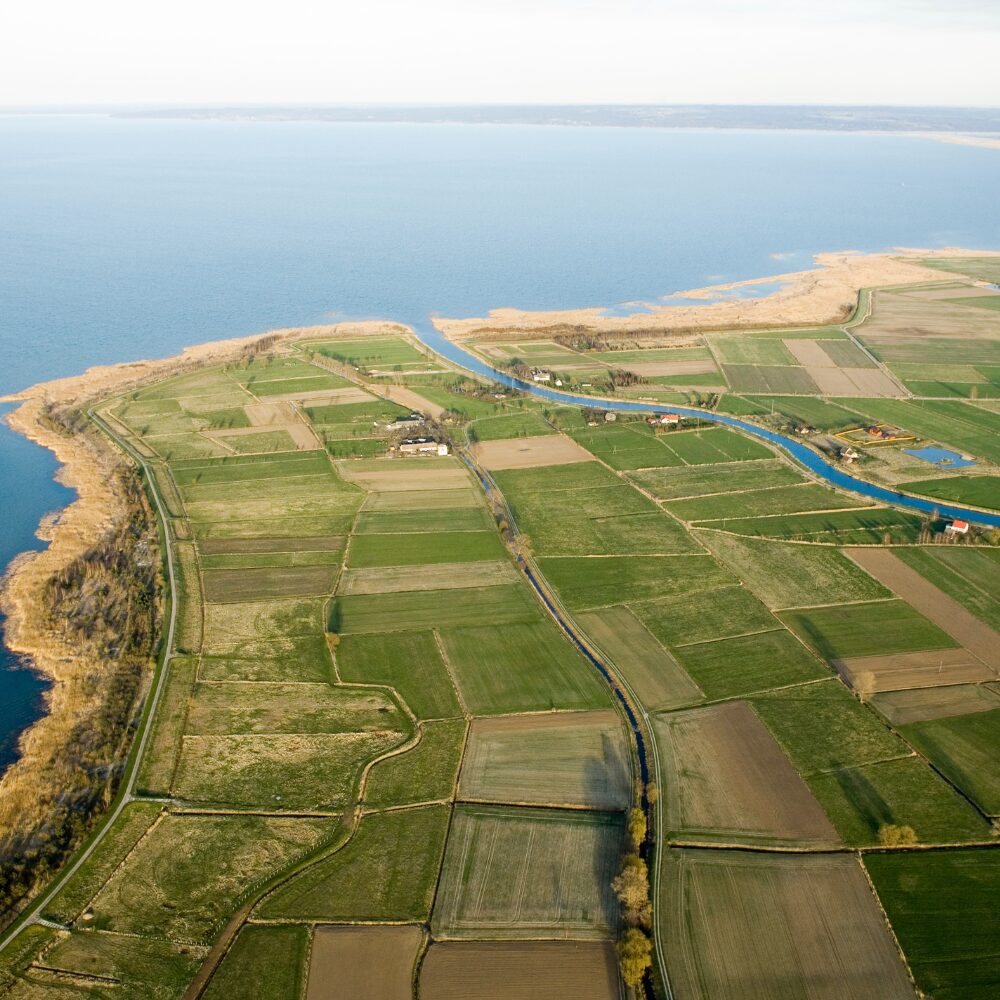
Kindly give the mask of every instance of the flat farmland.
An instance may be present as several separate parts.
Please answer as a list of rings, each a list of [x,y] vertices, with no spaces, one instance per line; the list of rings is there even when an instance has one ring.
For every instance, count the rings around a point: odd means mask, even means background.
[[[644,557],[545,557],[539,560],[540,568],[570,610],[585,610],[635,600],[717,589],[732,582],[732,578],[710,556],[690,555]]]
[[[321,565],[297,567],[267,567],[228,569],[205,569],[203,575],[206,601],[215,603],[236,602],[267,598],[280,598],[319,595],[330,593],[340,565]]]
[[[917,517],[889,508],[871,508],[766,516],[726,521],[725,531],[749,536],[839,544],[882,544],[887,535],[893,543],[915,542],[919,536],[920,522]],[[707,527],[719,528],[718,524],[708,523]]]
[[[822,394],[820,388],[810,376],[808,370],[802,367],[735,364],[723,364],[722,369],[731,388],[736,392],[753,394],[758,393],[765,394],[818,396]]]
[[[497,623],[536,622],[542,616],[531,595],[522,584],[491,587],[423,592],[410,592],[368,595],[350,595],[338,598],[331,607],[330,622],[331,630],[343,634],[423,629],[471,624],[485,619]]]
[[[366,815],[352,837],[338,850],[305,869],[264,899],[254,913],[262,919],[321,921],[425,921],[429,915],[448,827],[449,807],[440,804],[425,807]]]
[[[971,652],[994,671],[1000,670],[1000,635],[916,570],[889,551],[872,549],[849,549],[845,552],[858,564],[898,594],[958,643]],[[994,592],[989,594],[989,609],[1000,613],[1000,606],[993,597]]]
[[[661,885],[661,922],[664,948],[674,991],[685,1000],[851,1000],[913,1000],[914,992],[891,936],[857,859],[843,855],[780,856],[733,851],[671,850]]]
[[[990,837],[990,827],[968,802],[951,787],[920,757],[907,757],[815,774],[809,778],[809,785],[847,844],[858,846],[878,845],[881,827],[892,824],[911,827],[919,844],[952,843],[972,840],[981,841]]]
[[[802,483],[778,487],[727,493],[688,499],[666,501],[664,505],[671,513],[687,522],[696,522],[758,517],[762,515],[789,514],[810,511],[823,511],[857,507],[859,499],[841,494],[815,483]]]
[[[901,726],[906,724],[1000,709],[1000,693],[980,684],[950,684],[943,687],[891,691],[875,695],[870,701],[893,726]]]
[[[607,707],[610,697],[606,687],[596,671],[548,619],[532,624],[513,624],[443,629],[439,633],[447,661],[466,706],[474,716],[557,709],[582,709]]]
[[[348,561],[351,568],[412,565],[435,563],[475,562],[500,559],[504,554],[504,549],[497,531],[424,532],[397,534],[367,534],[354,537],[350,547]]]
[[[437,562],[421,565],[389,566],[345,570],[338,583],[338,593],[342,595],[395,593],[409,591],[449,590],[517,584],[519,577],[511,561],[504,559],[491,561]]]
[[[206,803],[225,808],[314,809],[334,809],[349,805],[362,769],[369,760],[403,743],[406,738],[405,731],[383,729],[348,733],[185,736],[172,789],[177,798],[187,802]]]
[[[807,778],[817,773],[910,756],[910,747],[854,698],[840,681],[831,678],[822,682],[758,694],[749,699],[755,711],[770,731],[800,774]]]
[[[552,493],[556,491],[575,491],[622,485],[621,479],[608,469],[596,461],[586,461],[582,460],[560,465],[543,465],[539,467],[503,470],[495,477],[502,491],[512,497],[533,493]]]
[[[676,647],[673,652],[683,667],[710,699],[732,697],[820,678],[826,675],[824,667],[810,655],[786,630],[779,628],[770,631]]]
[[[373,808],[448,800],[453,797],[465,743],[466,721],[458,719],[422,723],[419,728],[419,742],[412,748],[377,761],[369,772],[364,795],[365,808]]]
[[[470,482],[453,488],[439,489],[420,489],[418,485],[412,489],[371,493],[364,504],[364,513],[372,512],[431,511],[462,510],[468,508],[480,508],[482,504],[481,494]]]
[[[198,669],[199,681],[261,681],[314,683],[329,682],[331,678],[331,660],[323,635],[315,634],[236,645],[229,650],[214,646],[214,655],[202,656]]]
[[[463,508],[423,509],[394,511],[362,510],[355,529],[355,535],[370,534],[451,531],[483,531],[494,526],[488,511],[482,506]]]
[[[683,465],[683,459],[665,444],[665,435],[656,435],[643,423],[627,423],[620,426],[616,424],[602,428],[588,428],[573,432],[573,440],[612,467],[619,470],[678,466]]]
[[[492,471],[535,468],[579,463],[588,460],[590,456],[586,450],[569,438],[558,434],[552,434],[549,427],[547,434],[518,439],[496,440],[485,438],[476,444],[473,452],[476,460],[484,467]]]
[[[367,465],[363,462],[342,462],[338,464],[345,479],[372,492],[395,492],[461,490],[471,486],[468,472],[450,459],[444,459],[442,465],[432,458],[412,459],[372,460],[372,464]]]
[[[590,639],[610,657],[617,671],[624,679],[645,708],[652,710],[676,708],[702,700],[703,692],[683,670],[674,658],[627,606],[615,606],[576,615],[576,621]]]
[[[178,941],[210,941],[230,912],[232,899],[257,879],[279,872],[287,864],[318,846],[332,830],[331,821],[249,816],[196,816],[170,815],[160,822],[137,846],[93,900],[91,927],[133,934],[169,937]]]
[[[856,564],[834,549],[788,544],[773,541],[739,537],[720,532],[700,531],[697,537],[754,592],[772,609],[789,608],[854,601],[867,601],[890,597],[890,592]]]
[[[1000,740],[1000,710],[996,710],[943,718],[903,726],[900,731],[921,750],[936,767],[975,801],[990,816],[1000,815],[1000,768],[997,761],[996,749]]]
[[[838,672],[847,679],[854,689],[866,696],[874,693],[909,689],[932,688],[950,685],[988,682],[996,679],[996,674],[966,649],[958,648],[945,650],[912,652],[842,659],[835,661]]]
[[[902,600],[879,601],[782,612],[779,617],[798,635],[827,660],[836,660],[854,657],[955,648],[957,644],[952,638]]]
[[[436,937],[516,938],[544,936],[550,938],[600,938],[612,935],[618,924],[617,905],[609,885],[617,867],[622,841],[622,820],[617,814],[457,805],[454,815],[431,925]]]
[[[553,427],[536,411],[527,411],[519,413],[509,413],[479,418],[469,426],[478,441],[497,441],[505,439],[525,438],[542,435],[552,435]]]
[[[494,1000],[501,996],[506,1000],[539,1000],[543,998],[572,997],[576,1000],[618,1000],[620,993],[616,958],[612,946],[605,942],[555,941],[479,941],[475,942],[449,941],[432,945],[421,967],[420,980],[420,996],[426,1000]]]
[[[426,355],[401,337],[366,336],[366,337],[316,341],[306,341],[304,346],[326,357],[359,367],[373,368],[378,367],[410,366],[424,364],[431,360]]]
[[[303,926],[269,927],[245,925],[239,933],[219,968],[212,977],[203,995],[206,1000],[254,1000],[262,994],[277,997],[296,997],[301,994],[305,975],[305,966],[309,949],[309,930]]]
[[[668,829],[675,836],[693,840],[719,840],[730,843],[790,843],[831,846],[840,842],[835,830],[805,783],[746,702],[727,703],[654,717],[653,727],[663,763],[662,776]]]
[[[947,1000],[993,1000],[1000,969],[996,946],[1000,930],[1000,912],[995,904],[1000,889],[1000,850],[961,850],[867,854],[863,861],[919,986],[926,995]]]
[[[627,748],[621,718],[613,711],[521,716],[475,720],[471,728],[459,785],[459,797],[464,800],[546,805],[583,806],[600,809],[626,809],[631,799],[631,782]]]
[[[337,648],[336,657],[338,672],[342,680],[362,684],[385,685],[394,689],[413,713],[420,719],[455,718],[463,714],[453,685],[433,633],[429,631],[404,631],[380,634],[344,636]]]
[[[367,997],[373,1000],[413,1000],[412,982],[417,958],[423,943],[423,931],[416,925],[376,927],[347,927],[321,926],[316,928],[312,944],[306,1000],[339,1000],[343,997]],[[288,993],[274,996],[293,996]]]
[[[747,462],[635,471],[629,474],[629,478],[652,493],[658,500],[670,500],[796,484],[803,482],[802,477],[788,465],[778,460],[756,460]]]
[[[920,480],[901,483],[899,488],[904,491],[943,500],[952,503],[965,504],[990,509],[1000,509],[1000,477],[992,475],[983,475],[967,476],[963,475],[938,479]]]
[[[646,602],[634,603],[631,608],[658,640],[668,646],[674,647],[774,630],[781,625],[761,601],[743,585],[731,584],[719,589]]]
[[[211,653],[218,649],[223,652],[232,652],[232,645],[245,641],[280,639],[321,633],[323,621],[323,600],[316,598],[289,599],[205,605],[204,624],[205,635],[204,652]]]

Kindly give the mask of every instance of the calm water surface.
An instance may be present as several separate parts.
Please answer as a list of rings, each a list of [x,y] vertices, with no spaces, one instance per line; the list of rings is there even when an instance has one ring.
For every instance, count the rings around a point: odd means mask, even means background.
[[[421,323],[430,315],[481,315],[494,306],[545,308],[604,306],[654,299],[680,289],[801,269],[819,250],[920,245],[1000,246],[1000,218],[994,198],[1000,153],[903,137],[811,133],[721,132],[500,126],[120,121],[97,117],[0,117],[0,394],[97,364],[172,354],[188,343],[346,317],[383,317]],[[34,543],[33,530],[40,515],[66,501],[66,491],[51,482],[52,458],[0,430],[0,563]],[[23,672],[0,675],[0,742],[11,739],[37,711],[39,684]]]

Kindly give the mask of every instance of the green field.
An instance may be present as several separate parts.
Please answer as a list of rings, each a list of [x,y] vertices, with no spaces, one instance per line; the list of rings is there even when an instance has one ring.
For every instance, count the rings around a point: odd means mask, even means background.
[[[828,660],[852,657],[953,648],[957,645],[953,639],[901,599],[784,612],[779,616],[790,628],[822,656]]]
[[[449,807],[440,804],[418,808],[365,815],[354,835],[339,850],[305,869],[270,895],[258,906],[256,914],[264,919],[319,921],[423,921],[428,919],[448,827]]]
[[[995,629],[1000,629],[1000,550],[995,549],[942,546],[901,549],[896,553],[901,560],[918,572],[972,613]]]
[[[865,854],[864,863],[921,991],[937,1000],[993,1000],[1000,977],[1000,959],[996,945],[1000,932],[1000,912],[995,903],[1000,890],[1000,850],[966,850]]]
[[[357,536],[351,544],[348,562],[353,567],[367,567],[466,562],[500,559],[504,554],[504,548],[496,531],[416,532],[397,534],[366,534]]]
[[[441,630],[440,635],[445,654],[465,704],[473,715],[487,715],[517,712],[606,707],[610,704],[609,692],[597,673],[550,621],[546,620],[535,624],[489,625]]]
[[[803,482],[802,477],[787,464],[778,460],[760,460],[750,462],[639,471],[630,473],[629,478],[648,490],[660,500],[670,500],[714,494],[785,486]]]
[[[732,697],[820,678],[826,675],[826,670],[784,629],[778,628],[772,631],[678,647],[673,650],[679,662],[710,699]]]
[[[1000,815],[1000,768],[997,763],[996,749],[1000,740],[1000,709],[918,723],[901,727],[901,732],[918,747],[937,768],[975,801],[990,816]]]
[[[480,418],[469,425],[470,439],[484,441],[552,434],[555,430],[536,411],[520,412]]]
[[[743,585],[730,585],[706,592],[697,591],[665,599],[631,604],[632,610],[651,632],[665,645],[677,646],[771,630],[781,626],[763,603]]]
[[[919,480],[900,484],[900,490],[931,497],[953,503],[996,509],[1000,507],[1000,477],[989,475],[961,475],[941,479]]]
[[[466,726],[464,720],[449,720],[424,723],[421,728],[419,744],[404,752],[376,761],[369,774],[364,796],[365,807],[372,808],[447,800],[452,797],[465,742]]]
[[[858,497],[847,496],[815,483],[802,483],[786,486],[729,493],[691,499],[668,501],[663,505],[674,515],[688,522],[717,521],[726,522],[741,518],[751,518],[763,515],[790,514],[809,511],[822,511],[858,507]]]
[[[609,936],[617,926],[617,905],[610,888],[622,842],[622,825],[619,815],[576,811],[518,809],[483,806],[457,806],[454,815],[431,927],[436,935],[494,939],[528,937],[599,938]]]
[[[771,609],[788,608],[853,601],[868,601],[891,596],[889,591],[839,552],[832,549],[737,537],[719,532],[700,531],[697,537]]]
[[[341,339],[326,341],[307,341],[303,346],[329,358],[359,367],[374,368],[380,367],[413,366],[420,367],[428,363],[430,359],[401,337],[390,337],[372,336],[353,339]]]
[[[915,542],[919,535],[920,519],[892,508],[872,508],[739,519],[725,522],[725,531],[749,536],[837,544],[882,544],[887,536],[892,543]],[[717,528],[722,527],[716,522],[705,522],[706,526]]]
[[[299,926],[271,927],[246,925],[240,932],[203,994],[204,1000],[258,1000],[262,997],[296,997],[300,995],[304,985],[309,944],[309,928]]]

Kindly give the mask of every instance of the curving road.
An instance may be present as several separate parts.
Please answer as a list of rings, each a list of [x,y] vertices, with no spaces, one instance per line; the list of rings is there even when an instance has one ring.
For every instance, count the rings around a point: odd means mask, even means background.
[[[669,406],[575,395],[525,381],[495,368],[445,337],[430,325],[410,323],[415,335],[428,348],[458,366],[512,388],[527,392],[556,403],[592,407],[604,410],[650,413],[674,413],[732,427],[779,447],[813,474],[838,488],[877,501],[923,514],[936,514],[941,517],[962,519],[985,526],[1000,527],[1000,514],[949,504],[888,489],[850,475],[828,461],[804,443],[739,418],[700,409],[673,405]]]

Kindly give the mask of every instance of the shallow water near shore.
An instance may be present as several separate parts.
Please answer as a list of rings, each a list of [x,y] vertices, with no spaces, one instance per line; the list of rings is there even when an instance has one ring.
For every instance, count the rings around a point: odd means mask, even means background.
[[[64,506],[73,499],[73,492],[52,480],[57,464],[50,452],[14,433],[2,421],[3,415],[11,409],[4,405],[0,411],[0,565],[5,566],[20,552],[41,549],[46,544],[34,535],[41,515]],[[19,733],[37,719],[43,708],[42,697],[47,685],[46,680],[24,666],[22,659],[0,645],[0,770],[5,769],[16,757],[16,744]],[[0,639],[3,635],[4,619],[0,614]]]
[[[881,250],[895,245],[1000,247],[1000,216],[992,205],[1000,152],[906,137],[850,134],[501,126],[129,121],[92,116],[0,117],[0,393],[104,363],[171,355],[186,345],[283,326],[368,316],[424,324],[429,314],[472,317],[496,307],[573,308],[658,300],[675,291],[808,268],[813,252],[842,249]],[[55,464],[49,453],[1,428],[0,433],[0,565],[39,542],[33,535],[40,517],[72,496],[50,480]],[[17,734],[38,711],[41,682],[30,673],[0,673],[0,768],[5,765]]]

